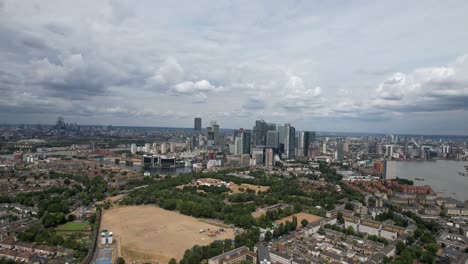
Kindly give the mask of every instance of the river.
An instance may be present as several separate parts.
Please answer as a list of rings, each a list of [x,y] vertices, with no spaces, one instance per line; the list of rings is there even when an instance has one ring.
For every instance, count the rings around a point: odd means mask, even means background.
[[[433,161],[397,161],[397,174],[399,178],[404,178],[414,180],[415,185],[430,185],[434,190],[434,191],[443,193],[447,196],[463,201],[468,200],[468,177],[459,175],[459,172],[467,173],[464,168],[464,166],[468,165],[468,161],[438,160]],[[424,181],[415,180],[415,178],[424,178]]]

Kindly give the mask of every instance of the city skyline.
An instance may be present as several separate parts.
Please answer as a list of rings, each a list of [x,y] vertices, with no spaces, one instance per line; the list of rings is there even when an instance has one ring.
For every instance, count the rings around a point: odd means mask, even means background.
[[[459,137],[467,137],[468,135],[464,134],[447,134],[425,133],[396,133],[389,131],[376,132],[354,131],[334,131],[310,129],[304,129],[300,128],[295,132],[308,132],[312,130],[319,133],[325,133],[325,135],[334,135],[334,133],[341,135],[353,135],[357,134],[368,135],[392,135],[415,136],[431,136],[452,137],[450,136]],[[159,129],[163,128],[193,130],[197,133],[194,129],[193,124],[178,126],[162,126],[140,125],[131,126],[131,125],[101,124],[81,124],[74,122],[67,122],[70,120],[66,120],[66,124],[78,127],[80,126],[87,127],[105,127],[109,126],[119,128],[146,128],[150,129],[152,128]],[[232,131],[236,132],[240,129],[253,132],[255,128],[255,122],[259,120],[252,120],[245,121],[253,123],[244,126],[236,127],[219,127],[220,131]],[[53,127],[57,126],[57,119],[54,123],[6,123],[0,124],[0,126],[46,126]],[[261,120],[277,126],[283,126],[284,124],[280,122],[274,122],[274,120]],[[202,127],[200,132],[206,132],[206,126]],[[210,122],[219,122],[215,120],[211,120],[207,123],[210,128]],[[58,117],[59,119],[64,117]],[[193,123],[193,118],[191,122]]]
[[[0,55],[2,59],[0,66],[0,123],[54,123],[58,115],[69,121],[92,125],[106,124],[132,126],[190,127],[196,114],[206,122],[218,120],[221,128],[251,128],[253,120],[262,119],[278,123],[292,123],[299,130],[412,134],[466,135],[468,128],[468,36],[464,27],[468,22],[466,1],[454,1],[450,5],[435,1],[428,4],[393,1],[384,3],[358,2],[323,3],[319,2],[250,3],[218,1],[171,3],[117,1],[83,2],[72,9],[69,1],[39,1],[23,2],[4,0],[0,2]]]

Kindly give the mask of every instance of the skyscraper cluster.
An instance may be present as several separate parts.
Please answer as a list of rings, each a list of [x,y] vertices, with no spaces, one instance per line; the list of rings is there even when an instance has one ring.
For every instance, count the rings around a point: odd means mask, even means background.
[[[228,155],[240,155],[249,157],[254,160],[253,163],[271,166],[275,164],[275,157],[286,159],[293,159],[297,157],[304,158],[310,157],[311,144],[315,141],[316,133],[312,131],[296,131],[295,127],[288,123],[282,125],[278,125],[274,123],[269,123],[263,120],[256,120],[252,130],[241,128],[233,131],[231,135],[228,133],[221,134],[219,124],[215,121],[211,121],[209,126],[202,133],[201,129],[202,125],[202,119],[197,117],[194,121],[194,133],[192,141],[192,148],[211,150]]]

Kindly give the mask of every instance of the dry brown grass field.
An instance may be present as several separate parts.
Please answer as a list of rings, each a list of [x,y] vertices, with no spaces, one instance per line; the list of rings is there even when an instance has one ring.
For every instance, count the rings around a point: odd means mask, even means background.
[[[302,213],[297,213],[293,215],[275,221],[276,224],[284,223],[287,221],[288,221],[292,222],[293,216],[296,216],[298,222],[298,226],[301,226],[301,222],[304,218],[305,219],[310,223],[313,223],[322,219],[322,217],[306,213],[300,212]]]
[[[119,254],[124,257],[127,263],[168,263],[171,258],[181,259],[185,251],[195,245],[207,245],[216,240],[229,239],[234,239],[234,230],[230,228],[226,228],[225,232],[220,232],[213,236],[209,236],[210,232],[208,231],[200,233],[200,229],[215,231],[221,227],[213,222],[184,215],[171,211],[166,210],[153,206],[124,206],[122,207],[117,207],[104,211],[101,226],[101,230],[106,230],[113,232],[117,245]]]

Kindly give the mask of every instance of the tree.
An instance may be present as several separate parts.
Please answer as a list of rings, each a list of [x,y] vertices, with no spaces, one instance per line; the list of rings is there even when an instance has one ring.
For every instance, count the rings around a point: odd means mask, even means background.
[[[421,237],[424,233],[424,230],[423,229],[417,228],[414,232],[414,237],[417,238]]]
[[[320,235],[324,235],[327,233],[325,231],[321,226],[318,231],[318,232]]]
[[[177,264],[177,263],[176,259],[172,258],[169,262],[168,264]]]
[[[307,219],[303,219],[301,222],[301,225],[304,227],[306,227],[309,223]]]
[[[96,216],[97,218],[96,214],[92,214],[88,219],[88,220],[90,224],[94,224],[96,220]]]
[[[430,264],[434,263],[434,259],[435,259],[434,255],[428,251],[424,251],[422,255],[422,262],[425,263]]]
[[[433,254],[436,254],[439,249],[440,248],[436,245],[438,244],[433,243],[431,243],[427,245],[426,248],[427,250]]]
[[[120,264],[125,264],[126,263],[123,257],[118,257],[117,260],[117,262],[115,263]]]
[[[399,241],[396,246],[396,252],[399,256],[406,248],[406,246],[404,242],[400,241]]]
[[[337,220],[339,224],[344,224],[344,219],[343,214],[342,212],[338,212],[337,215]]]
[[[345,204],[345,209],[348,210],[353,211],[354,209],[352,204],[348,202],[348,203]]]
[[[68,215],[67,220],[68,221],[70,222],[75,220],[76,218],[77,217],[73,214],[69,214],[71,215]]]
[[[352,226],[348,226],[346,229],[346,233],[349,235],[354,235],[355,233],[354,228]]]
[[[271,241],[273,233],[272,235],[271,231],[267,231],[265,234],[265,241],[269,242],[270,241]]]

